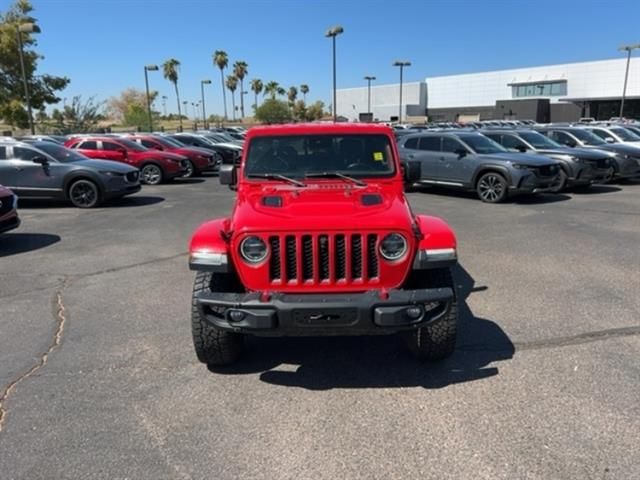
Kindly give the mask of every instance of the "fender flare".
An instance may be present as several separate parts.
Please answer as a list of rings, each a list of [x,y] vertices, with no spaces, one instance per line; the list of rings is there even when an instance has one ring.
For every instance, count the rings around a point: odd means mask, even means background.
[[[106,191],[106,187],[104,183],[100,177],[93,172],[86,170],[78,170],[70,172],[64,179],[63,182],[63,192],[64,196],[68,199],[68,194],[69,188],[74,181],[81,179],[85,179],[91,181],[96,184],[98,188],[100,197],[102,197]]]
[[[480,176],[487,172],[492,171],[496,171],[504,175],[509,185],[513,185],[513,180],[508,168],[503,165],[501,165],[494,163],[487,163],[479,166],[474,174],[472,179],[471,188],[476,188],[476,185]]]
[[[227,234],[229,225],[229,218],[219,218],[201,224],[192,235],[189,246],[189,266],[191,270],[200,271],[220,272],[224,273],[232,270],[229,252],[229,246]]]
[[[454,231],[442,218],[426,215],[416,215],[416,226],[420,233],[420,237],[413,265],[413,270],[453,267],[457,262],[457,239]]]

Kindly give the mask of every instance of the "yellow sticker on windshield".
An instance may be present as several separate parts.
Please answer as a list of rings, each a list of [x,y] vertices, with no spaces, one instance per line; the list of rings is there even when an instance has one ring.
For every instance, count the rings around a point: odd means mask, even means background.
[[[384,156],[382,152],[373,152],[373,157],[374,161],[376,161],[380,162],[384,161]]]

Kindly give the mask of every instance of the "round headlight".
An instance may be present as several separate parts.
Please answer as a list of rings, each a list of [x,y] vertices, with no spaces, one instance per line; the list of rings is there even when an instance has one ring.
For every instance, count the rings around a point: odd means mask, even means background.
[[[397,260],[404,256],[407,251],[407,241],[401,234],[395,233],[390,233],[384,237],[380,245],[380,254],[387,260],[392,261]]]
[[[243,240],[240,245],[240,252],[244,260],[250,263],[258,263],[262,261],[266,258],[268,251],[267,246],[263,240],[255,236],[250,236]]]

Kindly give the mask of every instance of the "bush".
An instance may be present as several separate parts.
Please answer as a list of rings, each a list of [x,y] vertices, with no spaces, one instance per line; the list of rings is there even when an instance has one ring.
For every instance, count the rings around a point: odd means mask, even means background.
[[[291,110],[286,102],[274,99],[267,99],[257,108],[255,116],[258,121],[268,124],[281,123],[285,123],[291,121]]]

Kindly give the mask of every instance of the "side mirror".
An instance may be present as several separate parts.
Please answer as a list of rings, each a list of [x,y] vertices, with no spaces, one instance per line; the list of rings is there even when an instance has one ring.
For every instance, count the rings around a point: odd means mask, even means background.
[[[577,144],[574,140],[570,140],[566,142],[566,145],[572,148],[574,148],[578,145]]]
[[[462,158],[466,156],[467,156],[468,153],[466,149],[461,148],[459,149],[458,149],[454,152],[459,156],[457,157]]]
[[[516,145],[516,150],[519,152],[523,153],[527,151],[527,147],[524,145],[518,145],[517,147]]]
[[[608,136],[605,140],[606,143],[615,143],[615,140],[613,138],[609,137]]]
[[[235,165],[221,165],[219,172],[219,180],[221,185],[228,185],[230,188],[235,186],[237,183],[237,173]]]
[[[415,183],[421,179],[421,164],[418,162],[404,162],[401,166],[405,183],[411,184]]]
[[[41,156],[37,156],[32,158],[32,162],[44,166],[49,164],[49,160],[45,157]]]

